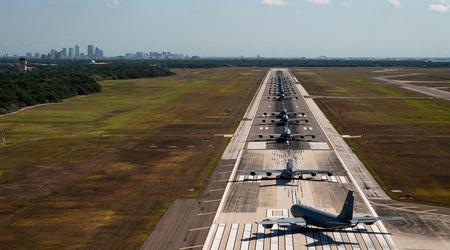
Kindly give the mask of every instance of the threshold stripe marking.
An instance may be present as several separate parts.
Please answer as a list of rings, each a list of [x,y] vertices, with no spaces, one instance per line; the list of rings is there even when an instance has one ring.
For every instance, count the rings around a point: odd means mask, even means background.
[[[270,240],[271,241],[270,246],[270,250],[278,250],[278,238],[279,234],[278,225],[273,225],[273,229]]]
[[[380,230],[376,224],[372,224],[371,227],[382,248],[382,249],[386,249],[389,250],[390,248],[389,244],[387,242],[382,234]]]
[[[232,224],[231,230],[229,235],[228,240],[226,247],[226,250],[233,250],[235,245],[236,238],[239,225],[240,224]]]
[[[256,249],[257,250],[263,250],[264,248],[264,228],[260,223],[258,226],[257,236]]]
[[[249,224],[245,224],[244,228],[243,237],[241,241],[242,242],[241,245],[240,249],[243,250],[248,250],[249,248],[249,240],[251,236],[251,234],[252,224],[248,223]]]
[[[225,229],[226,224],[219,224],[219,225],[216,232],[213,242],[212,247],[211,245],[211,250],[218,250],[220,245],[221,240]]]
[[[291,228],[289,227],[285,232],[285,249],[288,250],[292,250],[294,249],[293,244],[293,237]]]

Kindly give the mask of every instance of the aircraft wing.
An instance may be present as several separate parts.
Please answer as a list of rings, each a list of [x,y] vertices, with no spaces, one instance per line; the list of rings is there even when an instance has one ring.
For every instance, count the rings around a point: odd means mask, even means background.
[[[353,221],[356,223],[362,223],[371,225],[377,221],[391,221],[404,220],[404,218],[400,216],[381,216],[377,217],[371,216],[365,216],[363,217],[357,217],[353,218]]]
[[[238,172],[245,173],[265,173],[278,174],[282,173],[283,170],[281,169],[245,169],[243,170],[238,170]]]
[[[302,169],[300,170],[294,170],[293,173],[297,175],[310,174],[322,174],[333,175],[333,173],[332,171],[324,170],[314,170]]]
[[[282,135],[280,134],[269,134],[268,136],[260,135],[258,136],[259,140],[268,141],[275,141]]]
[[[283,218],[271,220],[272,219],[266,219],[255,223],[265,226],[271,226],[275,224],[280,225],[297,225],[304,226],[306,225],[306,221],[301,217],[292,217],[288,218]]]
[[[291,134],[291,138],[294,140],[312,140],[316,138],[316,136],[315,135],[299,134]]]

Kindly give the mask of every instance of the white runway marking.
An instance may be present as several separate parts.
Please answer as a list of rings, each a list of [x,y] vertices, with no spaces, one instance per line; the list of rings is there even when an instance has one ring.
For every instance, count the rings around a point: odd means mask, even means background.
[[[225,229],[226,224],[219,224],[219,225],[216,232],[213,242],[212,247],[211,245],[211,250],[218,250],[220,245],[221,240]]]
[[[339,176],[341,181],[341,183],[347,183],[347,181],[345,177],[343,176]]]
[[[271,243],[270,246],[270,250],[278,250],[278,238],[279,234],[278,225],[274,225],[272,230],[272,234],[270,239]]]
[[[262,177],[264,176],[258,175],[257,177],[257,181],[259,184],[262,180]]]
[[[285,232],[285,249],[288,250],[292,250],[294,249],[293,242],[293,237],[292,232],[290,228],[288,228]]]
[[[383,249],[387,249],[389,250],[390,248],[389,244],[387,242],[381,233],[381,232],[376,224],[372,225],[371,226],[371,227],[382,248]]]
[[[263,226],[259,224],[258,227],[257,235],[256,250],[263,250],[264,244],[264,228]]]
[[[343,242],[341,234],[338,232],[333,232],[333,235],[335,239],[335,241],[337,245],[338,250],[345,250],[345,245],[341,243]]]
[[[376,249],[369,236],[366,231],[365,227],[363,225],[359,224],[357,227],[360,229],[360,233],[362,237],[364,242],[369,250],[373,250]]]
[[[232,224],[231,230],[229,235],[226,247],[226,250],[233,250],[234,248],[235,243],[238,229],[239,225],[240,224]]]
[[[248,250],[249,248],[249,243],[250,243],[249,239],[251,236],[251,232],[252,224],[248,223],[249,224],[245,224],[242,241],[241,245],[240,250]]]
[[[244,181],[245,177],[246,176],[241,175],[238,177],[238,181]]]
[[[331,176],[331,181],[335,183],[337,183],[338,182],[335,176]]]
[[[348,229],[344,229],[347,231],[347,235],[351,244],[353,249],[358,250],[360,249],[359,244],[354,233],[353,234],[352,230],[347,228]]]

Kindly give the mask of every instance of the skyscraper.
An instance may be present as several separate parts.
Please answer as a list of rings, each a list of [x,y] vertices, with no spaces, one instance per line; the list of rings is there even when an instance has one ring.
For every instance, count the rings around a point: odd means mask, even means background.
[[[97,48],[95,50],[95,57],[96,59],[100,59],[103,58],[103,51],[101,49]]]
[[[67,48],[63,48],[61,52],[62,56],[62,58],[67,58]]]
[[[69,58],[73,58],[74,56],[74,48],[69,48],[68,58],[69,56]]]
[[[79,45],[75,45],[75,56],[76,58],[80,57],[80,54]]]
[[[89,58],[94,58],[94,46],[92,45],[88,45],[87,49],[88,57]]]

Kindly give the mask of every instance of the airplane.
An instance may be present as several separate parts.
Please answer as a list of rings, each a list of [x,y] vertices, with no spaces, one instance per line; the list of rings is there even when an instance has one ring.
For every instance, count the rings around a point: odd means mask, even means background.
[[[265,117],[270,116],[280,118],[285,117],[283,116],[288,115],[290,118],[295,117],[306,117],[306,114],[302,112],[291,112],[286,110],[288,109],[284,108],[283,109],[283,110],[278,112],[264,113],[263,114]]]
[[[258,137],[262,140],[268,141],[285,142],[289,143],[289,141],[311,141],[317,137],[315,135],[297,134],[292,134],[291,130],[286,126],[285,125],[284,131],[280,134],[269,134],[269,138],[264,139],[264,135],[258,135]],[[311,139],[306,139],[309,138]]]
[[[284,94],[277,95],[279,96],[274,96],[271,98],[272,97],[267,97],[268,99],[272,99],[280,101],[295,99],[298,99],[298,97],[288,96],[287,95],[283,93]]]
[[[306,123],[310,122],[306,119],[300,119],[290,118],[289,115],[286,114],[281,117],[282,118],[276,119],[272,119],[268,120],[264,119],[262,121],[263,123],[270,122],[277,125],[285,125],[289,123],[290,124],[295,124]]]
[[[272,174],[278,174],[281,179],[291,180],[296,176],[303,178],[303,175],[308,175],[315,176],[318,174],[327,174],[328,176],[332,176],[334,172],[327,170],[316,170],[298,169],[297,165],[296,165],[294,160],[290,159],[289,159],[286,165],[286,169],[260,169],[256,170],[252,169],[248,170],[247,169],[239,171],[240,172],[248,173],[253,176],[257,173],[264,173],[268,176],[272,176]]]
[[[403,217],[397,216],[370,216],[354,217],[353,214],[354,197],[353,192],[349,190],[345,201],[341,211],[338,215],[332,214],[309,206],[298,204],[293,205],[290,210],[293,217],[276,219],[275,220],[267,219],[255,223],[262,225],[264,228],[269,229],[275,224],[282,226],[296,225],[305,227],[314,226],[326,229],[336,229],[353,228],[360,224],[371,225],[378,221],[390,221],[403,220]]]

